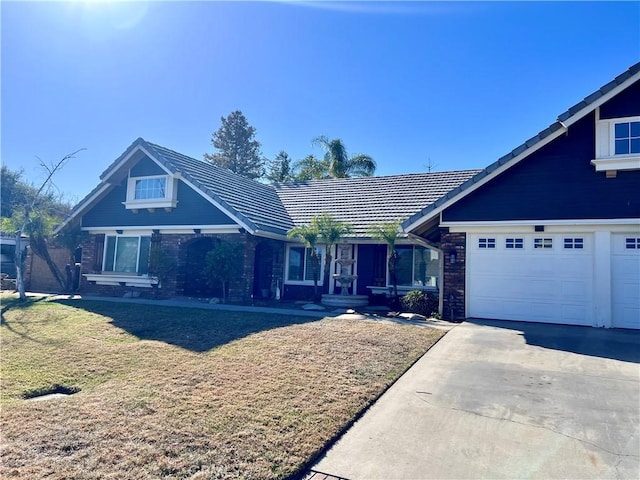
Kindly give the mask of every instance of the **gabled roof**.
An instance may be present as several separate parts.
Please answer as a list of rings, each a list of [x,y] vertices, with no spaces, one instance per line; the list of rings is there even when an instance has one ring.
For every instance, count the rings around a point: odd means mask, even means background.
[[[284,237],[293,226],[309,223],[313,216],[328,212],[338,220],[353,224],[355,236],[366,236],[369,227],[377,223],[405,219],[475,175],[480,170],[473,170],[358,178],[331,179],[276,185],[268,185],[238,175],[228,170],[204,161],[195,159],[139,138],[101,174],[101,183],[74,208],[65,224],[82,213],[102,197],[115,184],[120,182],[141,151],[149,156],[169,172],[178,176],[198,190],[253,234],[260,235],[267,233]]]
[[[228,170],[204,161],[194,159],[153,143],[143,141],[150,153],[168,169],[173,173],[179,173],[187,180],[242,220],[254,234],[261,231],[279,234],[285,234],[293,225],[285,209],[279,199],[273,187],[238,175]]]
[[[404,230],[410,232],[432,219],[444,209],[473,191],[478,187],[500,174],[566,131],[568,127],[593,111],[598,107],[640,79],[640,61],[563,113],[559,115],[557,121],[505,155],[463,183],[458,187],[451,190],[434,202],[413,215],[401,224]]]
[[[457,171],[357,178],[349,178],[318,180],[280,185],[276,186],[277,193],[294,224],[299,225],[308,224],[311,218],[324,212],[328,212],[337,220],[352,224],[356,236],[367,236],[368,229],[374,224],[405,219],[429,205],[479,172],[479,170]]]
[[[112,185],[113,179],[120,180],[123,169],[128,169],[137,152],[142,151],[165,168],[169,172],[182,178],[202,193],[253,234],[267,232],[283,236],[293,225],[273,187],[239,176],[228,170],[201,160],[197,160],[138,137],[101,175],[101,183],[73,209],[69,218],[59,229],[84,211],[105,193]]]

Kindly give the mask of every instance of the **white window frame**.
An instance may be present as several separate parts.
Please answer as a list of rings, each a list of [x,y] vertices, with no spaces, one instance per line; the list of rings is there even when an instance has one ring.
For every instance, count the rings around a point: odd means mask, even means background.
[[[294,285],[313,286],[314,284],[313,280],[290,280],[289,277],[289,272],[290,252],[292,248],[305,248],[305,262],[303,274],[303,279],[306,277],[307,270],[306,256],[307,258],[307,250],[311,250],[303,244],[288,244],[286,250],[285,273],[285,284]],[[316,245],[316,250],[319,251],[320,256],[320,260],[317,286],[323,286],[324,270],[324,264],[326,256],[326,247],[323,245]]]
[[[533,250],[552,250],[553,248],[554,241],[553,237],[535,237],[533,243]]]
[[[522,237],[506,237],[505,240],[505,249],[508,250],[523,250],[524,248],[524,238]]]
[[[438,254],[438,261],[442,263],[442,253],[435,249],[413,244],[408,245],[406,244],[397,244],[396,247],[412,247],[412,258],[411,263],[412,267],[411,272],[411,285],[403,284],[398,284],[398,290],[403,292],[413,290],[420,290],[431,291],[439,289],[440,284],[441,268],[439,268],[439,274],[435,278],[435,286],[427,285],[414,285],[413,283],[415,276],[415,255],[416,247],[424,248]],[[393,286],[390,275],[388,262],[386,262],[387,282],[387,289]],[[434,277],[430,275],[429,278]]]
[[[149,176],[141,176],[133,177],[129,176],[127,182],[127,190],[126,201],[124,203],[126,209],[133,210],[135,214],[139,209],[148,209],[152,211],[157,208],[171,209],[176,207],[177,203],[177,190],[175,187],[176,179],[169,175],[153,175]],[[143,180],[152,180],[154,179],[165,179],[165,194],[163,198],[145,199],[135,199],[136,183]]]
[[[595,157],[591,162],[595,167],[596,171],[640,170],[640,153],[620,154],[615,155],[615,125],[621,123],[640,122],[640,116],[621,117],[608,119],[599,119],[599,109],[597,109],[596,118],[596,140]]]
[[[148,235],[137,235],[117,234],[115,235],[106,235],[105,238],[103,250],[102,273],[108,275],[129,275],[148,276],[148,274],[140,274],[140,258],[142,237],[151,237]],[[137,238],[137,248],[135,272],[121,272],[113,270],[115,267],[118,242],[120,238]],[[115,238],[114,253],[111,263],[112,270],[105,270],[107,263],[107,257],[109,238]]]

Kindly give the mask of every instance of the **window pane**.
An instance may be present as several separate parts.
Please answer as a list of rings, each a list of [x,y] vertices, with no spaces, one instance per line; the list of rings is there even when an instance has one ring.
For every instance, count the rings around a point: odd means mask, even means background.
[[[631,137],[640,137],[640,122],[631,122],[630,133],[631,131]]]
[[[135,199],[156,199],[165,197],[165,190],[166,178],[157,178],[155,179],[145,179],[137,180],[135,186]]]
[[[615,143],[615,154],[628,154],[629,152],[629,142],[628,138],[623,140],[616,140]]]
[[[137,264],[138,250],[139,237],[117,237],[116,247],[115,272],[126,272],[135,273]]]
[[[631,139],[631,146],[630,153],[640,153],[640,138],[633,138],[635,139]]]
[[[116,241],[116,237],[110,236],[106,238],[106,251],[103,269],[103,271],[113,271],[115,248]]]
[[[314,276],[312,259],[311,258],[311,249],[306,249],[306,261],[305,280],[313,281]],[[317,251],[318,257],[318,281],[321,277],[322,266],[321,261],[321,256],[319,251]]]
[[[431,286],[435,287],[437,284],[437,278],[439,274],[439,265],[438,254],[437,252],[421,246],[414,246],[414,273],[413,286]]]
[[[413,246],[401,246],[395,248],[398,255],[396,266],[397,285],[411,286],[412,284],[413,250]]]
[[[629,136],[629,123],[619,123],[615,124],[615,137],[616,139],[623,138],[628,138]]]
[[[151,244],[151,236],[145,236],[140,238],[140,253],[138,265],[138,274],[148,274],[149,261],[149,257]]]
[[[291,247],[289,250],[289,261],[288,278],[289,280],[300,281],[303,279],[304,260],[304,253],[305,249],[302,247]]]

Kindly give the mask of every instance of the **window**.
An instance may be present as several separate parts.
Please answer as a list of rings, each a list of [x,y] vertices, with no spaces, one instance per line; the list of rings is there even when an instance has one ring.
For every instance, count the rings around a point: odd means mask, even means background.
[[[614,130],[614,149],[615,155],[634,154],[640,153],[640,121],[633,121],[629,122],[615,123]]]
[[[396,251],[398,255],[396,266],[396,271],[397,285],[402,286],[429,287],[437,287],[438,283],[439,269],[439,256],[437,251],[420,246],[405,245],[407,246],[397,246]]]
[[[524,245],[524,243],[523,238],[506,238],[505,245],[506,249],[523,249]]]
[[[629,116],[631,117],[599,119],[596,122],[595,158],[591,162],[596,171],[606,171],[608,177],[615,178],[616,170],[640,170],[640,116]]]
[[[103,271],[107,272],[128,273],[147,274],[151,240],[151,236],[107,236],[106,239],[104,252]]]
[[[160,178],[148,178],[135,180],[135,190],[134,197],[136,200],[151,199],[165,199],[166,183],[166,177],[162,177]]]
[[[491,249],[495,248],[496,244],[496,242],[495,238],[480,238],[478,242],[478,247],[482,249],[487,249],[487,248]]]
[[[564,238],[564,248],[567,249],[583,249],[584,242],[583,238]]]
[[[310,248],[299,246],[289,246],[288,252],[287,281],[296,282],[313,283],[313,267]],[[322,285],[324,262],[324,250],[320,247],[316,248],[319,257],[318,270],[318,284]]]
[[[627,236],[625,243],[626,250],[627,249],[640,249],[640,238],[628,237]]]
[[[552,247],[552,239],[550,238],[535,238],[534,241],[534,249],[551,249]]]
[[[128,178],[125,208],[133,210],[135,214],[139,209],[148,209],[163,208],[170,209],[176,207],[177,203],[177,180],[167,175],[155,175],[157,176],[137,177]]]

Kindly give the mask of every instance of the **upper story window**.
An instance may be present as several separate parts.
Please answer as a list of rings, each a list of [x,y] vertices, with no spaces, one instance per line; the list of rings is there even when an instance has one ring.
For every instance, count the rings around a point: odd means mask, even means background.
[[[135,180],[134,197],[136,200],[151,199],[164,199],[166,195],[166,177],[161,177],[159,178],[147,178]]]
[[[595,157],[591,162],[595,167],[596,171],[605,171],[615,176],[614,172],[618,170],[640,170],[640,116],[618,118],[600,119],[598,108],[596,119],[596,142]]]
[[[632,154],[640,154],[640,121],[633,121],[631,122],[614,123],[614,149],[615,155]]]
[[[126,208],[136,212],[140,209],[147,209],[153,212],[155,208],[164,208],[169,210],[177,205],[177,191],[176,184],[177,180],[167,175],[154,175],[156,176],[134,177],[129,177],[127,185],[127,196],[124,204]]]

